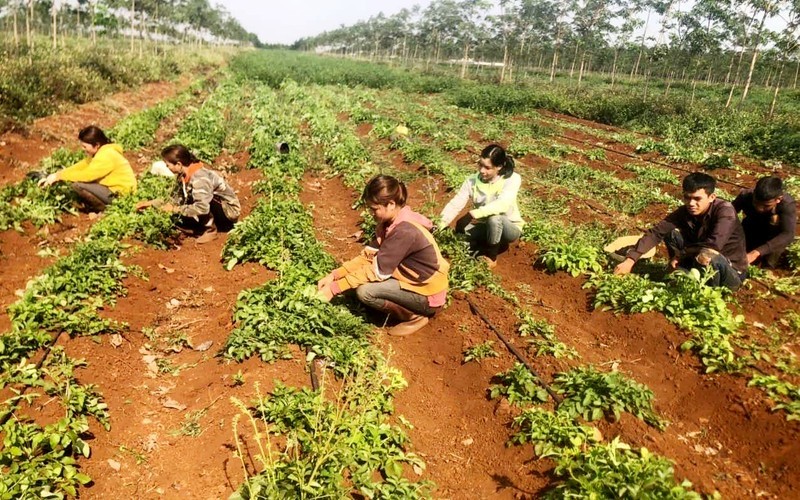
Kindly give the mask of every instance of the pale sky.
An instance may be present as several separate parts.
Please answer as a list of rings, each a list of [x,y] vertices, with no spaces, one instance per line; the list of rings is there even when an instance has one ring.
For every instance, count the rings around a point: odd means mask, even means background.
[[[348,26],[382,12],[388,16],[396,13],[405,8],[412,8],[416,3],[424,9],[432,0],[284,0],[279,2],[272,0],[265,1],[251,0],[218,0],[216,3],[224,6],[240,23],[248,31],[256,34],[263,43],[278,43],[291,44],[300,38],[315,35],[338,28],[343,24]]]

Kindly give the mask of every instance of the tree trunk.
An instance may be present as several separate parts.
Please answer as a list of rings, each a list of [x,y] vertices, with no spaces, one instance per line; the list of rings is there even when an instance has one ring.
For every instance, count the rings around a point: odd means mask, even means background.
[[[734,80],[725,106],[726,110],[730,106],[735,89],[738,84],[740,71],[743,60],[744,50],[744,46],[739,54],[739,59],[737,65],[736,72],[734,76]]]
[[[508,45],[506,41],[504,44],[503,61],[503,63],[501,69],[500,80],[500,84],[503,84],[505,81],[506,70],[508,62]]]
[[[467,78],[466,77],[467,64],[469,52],[469,42],[465,42],[464,47],[464,52],[463,57],[460,77],[463,79]]]
[[[776,106],[777,98],[781,84],[781,79],[783,72],[784,67],[784,63],[782,60],[780,67],[779,74],[775,82],[775,87],[771,104],[769,114],[769,118],[772,119],[774,115],[774,111]]]
[[[576,43],[575,52],[573,58],[572,65],[571,63],[570,76],[569,74],[570,79],[572,79],[574,74],[574,70],[576,65],[577,58],[580,45]]]
[[[92,21],[91,25],[92,31],[92,45],[96,45],[96,8],[97,0],[95,0],[91,2],[92,8],[91,13],[92,11]]]
[[[800,61],[797,62],[796,68],[795,77],[794,75],[793,89],[796,89],[797,88],[798,76],[800,73]]]
[[[523,53],[525,48],[526,42],[526,38],[523,36],[520,41],[520,47],[517,58],[511,62],[511,66],[510,68],[508,77],[509,81],[514,81],[513,75],[516,64],[514,63],[523,64]]]
[[[642,34],[639,53],[638,54],[637,59],[632,69],[630,77],[632,79],[637,75],[638,71],[641,61],[642,55],[644,51],[646,35],[649,24],[649,20],[651,15],[651,9],[648,9],[644,30]]]
[[[673,81],[674,72],[668,72],[667,77],[667,85],[666,85],[664,97],[668,97]]]
[[[753,47],[753,55],[751,62],[747,80],[744,88],[742,97],[740,101],[740,106],[745,101],[752,81],[752,77],[758,54],[758,48],[760,44],[761,35],[768,12],[769,11],[765,8],[760,25],[756,34],[755,41]]]
[[[13,23],[14,43],[15,49],[18,48],[19,44],[18,20],[17,11],[17,5],[15,4],[13,8]]]
[[[145,15],[144,9],[140,11],[139,37],[140,41],[139,46],[139,58],[143,58],[143,48],[145,36],[145,32],[147,28],[144,17]]]
[[[135,48],[135,40],[134,36],[135,30],[134,25],[135,27],[135,0],[131,0],[131,23],[130,28],[131,32],[130,37],[130,52],[134,52]]]
[[[695,95],[696,86],[697,82],[696,79],[693,78],[692,83],[692,90],[690,102],[690,107],[692,106],[694,101]]]
[[[28,8],[26,11],[26,41],[29,48],[33,48],[32,28],[31,30],[33,20],[34,12],[34,0],[28,0]]]
[[[58,17],[57,6],[57,0],[52,3],[51,9],[51,27],[52,43],[52,47],[54,50],[58,48],[57,29],[57,21]]]
[[[551,84],[554,80],[556,71],[556,67],[558,62],[558,47],[557,45],[554,51],[551,67],[550,76],[549,80]]]
[[[580,87],[584,73],[584,69],[586,64],[585,57],[586,59],[586,51],[583,51],[581,58],[581,60],[578,79],[578,87]]]
[[[728,71],[726,75],[724,84],[726,85],[728,84],[730,80],[731,74],[736,56],[734,52],[731,56],[731,59],[729,65]]]
[[[612,91],[613,90],[615,83],[617,64],[618,59],[619,47],[615,47],[612,68],[611,79],[611,83],[610,87]]]

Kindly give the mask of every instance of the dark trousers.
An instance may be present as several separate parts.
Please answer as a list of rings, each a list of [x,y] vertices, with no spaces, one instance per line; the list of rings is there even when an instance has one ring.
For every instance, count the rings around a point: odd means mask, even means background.
[[[472,217],[468,214],[456,221],[456,232],[463,232],[468,236],[471,251],[482,253],[495,260],[500,252],[508,248],[508,244],[517,240],[521,236],[522,230],[510,221],[508,217],[504,215],[489,216],[472,223]]]
[[[738,290],[742,283],[747,277],[747,272],[739,273],[731,264],[728,258],[721,254],[718,254],[711,259],[710,265],[715,272],[715,274],[707,284],[714,287],[724,286],[734,291]],[[684,255],[685,243],[683,237],[677,229],[671,232],[664,240],[671,260],[678,256],[678,269],[686,271],[693,269],[703,269],[704,266],[700,265],[696,259],[696,255]]]
[[[745,217],[742,223],[744,229],[746,240],[746,250],[749,252],[763,245],[780,234],[780,228],[767,224],[764,228],[755,221],[747,222],[751,218]],[[788,245],[775,249],[772,253],[760,255],[757,262],[764,267],[770,268],[774,268],[778,267],[780,259]]]
[[[73,182],[70,186],[80,199],[84,203],[88,209],[96,211],[103,211],[106,207],[113,200],[114,194],[109,188],[98,183]]]
[[[436,313],[439,308],[431,308],[427,297],[418,293],[402,289],[398,281],[392,277],[384,281],[368,283],[358,286],[356,290],[356,294],[359,300],[366,305],[374,309],[383,310],[384,301],[389,301],[399,305],[413,312],[427,317],[431,317]]]
[[[181,216],[177,224],[179,228],[188,231],[193,232],[198,235],[213,227],[222,232],[227,232],[232,229],[235,222],[229,219],[225,214],[221,204],[217,199],[213,199],[210,204],[210,209],[209,213],[203,214],[197,218]]]

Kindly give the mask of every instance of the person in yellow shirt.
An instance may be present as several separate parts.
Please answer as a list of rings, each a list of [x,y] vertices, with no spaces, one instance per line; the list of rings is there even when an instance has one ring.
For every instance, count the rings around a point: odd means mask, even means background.
[[[78,135],[81,145],[88,157],[72,166],[51,174],[39,181],[39,186],[49,186],[59,181],[71,182],[72,188],[90,211],[103,211],[115,196],[132,193],[136,189],[137,183],[135,175],[128,161],[123,155],[121,146],[111,142],[102,130],[95,126],[87,126],[80,131]]]

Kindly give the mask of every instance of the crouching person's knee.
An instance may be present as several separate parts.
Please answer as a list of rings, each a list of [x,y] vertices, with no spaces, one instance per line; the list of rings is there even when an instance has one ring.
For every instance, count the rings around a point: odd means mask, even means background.
[[[502,215],[493,215],[486,218],[486,222],[489,228],[498,228],[502,229],[504,223],[504,219]]]
[[[379,302],[383,302],[375,295],[375,287],[370,283],[369,283],[358,286],[356,289],[356,295],[359,300],[363,303],[371,307],[376,308],[380,306]]]

